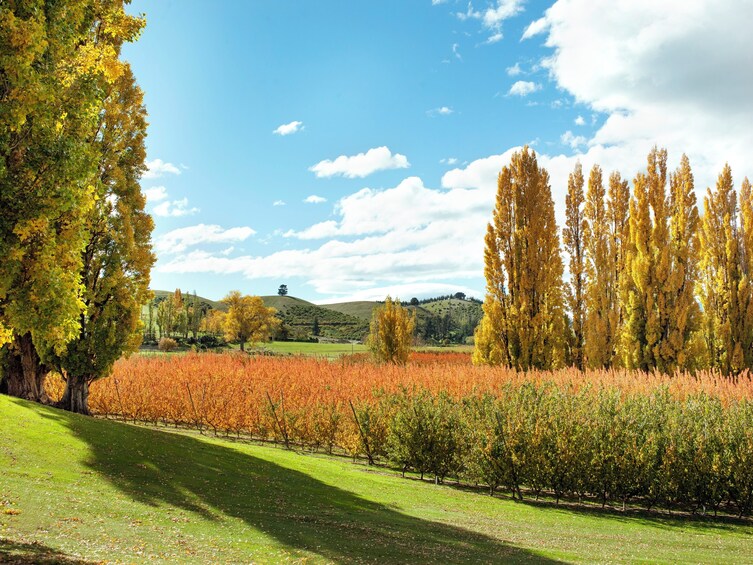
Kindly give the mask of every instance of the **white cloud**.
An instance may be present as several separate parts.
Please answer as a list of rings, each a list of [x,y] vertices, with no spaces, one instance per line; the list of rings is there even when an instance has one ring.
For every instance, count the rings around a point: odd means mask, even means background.
[[[528,95],[541,89],[541,85],[530,81],[516,81],[511,87],[508,93],[510,95],[514,95],[524,97]]]
[[[562,134],[560,138],[561,143],[569,146],[574,149],[577,149],[578,147],[587,143],[587,139],[583,136],[576,136],[569,130]]]
[[[155,159],[151,161],[146,161],[147,170],[142,177],[144,179],[153,179],[158,178],[166,174],[180,175],[181,171],[177,166],[171,163],[162,161],[161,159]]]
[[[436,6],[441,4],[446,3],[447,0],[432,0],[432,5]]]
[[[588,142],[587,159],[603,158],[630,177],[644,165],[646,155],[654,144],[668,148],[672,166],[684,151],[690,158],[698,189],[712,184],[725,162],[729,161],[738,180],[750,173],[750,148],[753,144],[753,106],[749,93],[753,91],[753,74],[740,71],[753,66],[753,45],[750,41],[749,22],[753,20],[753,2],[732,2],[667,0],[662,2],[619,0],[610,3],[609,10],[594,10],[590,0],[558,0],[546,11],[541,28],[547,32],[546,44],[553,52],[543,63],[558,87],[568,92],[578,102],[602,114],[604,122]]]
[[[326,198],[316,195],[311,195],[309,196],[303,200],[303,202],[308,203],[317,204],[326,202],[327,200]]]
[[[448,157],[450,158],[444,158],[439,160],[440,164],[444,164],[452,166],[457,164],[459,161],[457,158],[453,157]]]
[[[523,72],[521,66],[520,68],[520,63],[516,62],[515,65],[511,66],[512,67],[507,67],[506,71],[508,75],[512,77],[521,75]]]
[[[162,202],[152,209],[152,214],[161,217],[179,217],[188,215],[192,215],[200,211],[199,209],[195,207],[189,208],[187,197],[179,200],[167,201]]]
[[[333,160],[323,160],[309,168],[319,178],[327,178],[339,175],[349,178],[362,178],[381,170],[406,168],[410,166],[406,156],[392,153],[387,146],[370,149],[366,152],[351,156],[342,155]]]
[[[432,117],[439,115],[440,116],[445,116],[453,114],[454,110],[452,108],[445,106],[440,106],[442,107],[435,108],[428,111],[427,110],[427,114]]]
[[[168,197],[166,187],[162,186],[158,186],[145,189],[142,191],[147,200],[148,203],[162,201]]]
[[[578,115],[575,119],[574,121],[575,125],[581,126],[585,125],[585,119],[580,115]]]
[[[419,294],[418,286],[433,284],[443,293],[457,287],[457,279],[480,280],[483,264],[483,237],[493,204],[497,180],[482,189],[432,189],[425,187],[420,179],[411,176],[395,187],[382,190],[365,188],[340,200],[336,207],[337,219],[315,224],[299,232],[291,231],[284,234],[294,245],[297,240],[306,245],[316,243],[313,247],[283,250],[266,256],[227,257],[202,250],[190,251],[158,266],[159,270],[169,272],[236,273],[252,279],[271,277],[302,277],[319,292],[342,300],[356,292],[371,292],[375,298],[389,287],[393,293],[409,297]],[[476,289],[467,290],[461,286],[456,290],[477,295]]]
[[[345,296],[337,296],[317,302],[319,304],[328,304],[346,301],[382,301],[387,296],[403,301],[407,301],[414,297],[420,298],[428,298],[462,292],[467,296],[483,299],[484,294],[483,289],[473,288],[450,283],[419,282],[407,284],[395,284],[352,291]],[[321,286],[326,286],[327,281],[315,281]],[[332,288],[339,288],[336,281]]]
[[[164,234],[156,239],[155,250],[161,254],[172,254],[181,253],[192,247],[204,244],[212,244],[244,241],[256,233],[251,227],[237,227],[225,229],[218,225],[211,225],[199,224],[197,225],[176,229]],[[231,247],[220,252],[221,255],[229,255],[235,248]]]
[[[278,126],[272,133],[279,135],[284,136],[296,133],[303,130],[305,126],[302,121],[292,121],[292,122]]]
[[[286,205],[286,202],[282,200],[277,200],[273,202],[273,206],[277,207]]]
[[[513,17],[520,13],[523,9],[524,0],[496,0],[496,3],[482,10],[476,10],[470,1],[465,12],[459,12],[455,15],[462,21],[474,19],[481,21],[483,28],[491,34],[486,41],[486,43],[494,43],[499,41],[503,38],[502,31],[502,25],[503,21]]]
[[[544,32],[549,27],[549,23],[545,16],[530,23],[525,30],[521,38],[521,41],[528,39]]]
[[[456,59],[461,61],[463,60],[461,55],[459,51],[459,44],[455,42],[452,46],[452,52]]]

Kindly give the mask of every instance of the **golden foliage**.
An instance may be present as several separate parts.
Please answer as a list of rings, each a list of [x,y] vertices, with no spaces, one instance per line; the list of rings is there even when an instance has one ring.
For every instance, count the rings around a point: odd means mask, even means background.
[[[244,350],[246,341],[252,344],[269,339],[281,322],[275,315],[277,311],[273,308],[265,306],[263,300],[257,296],[242,296],[239,291],[231,291],[223,300],[229,307],[224,322],[225,337],[229,341],[239,341],[241,350]]]
[[[407,309],[403,308],[399,300],[392,300],[390,296],[387,296],[383,305],[374,309],[370,325],[370,332],[368,338],[368,345],[375,359],[380,362],[398,364],[405,364],[410,354],[416,320],[415,312],[411,315]]]
[[[510,164],[504,167],[498,176],[498,188],[492,222],[488,226],[485,242],[485,270],[487,292],[483,307],[484,315],[476,339],[474,362],[481,364],[500,364],[522,369],[559,367],[564,364],[564,350],[563,269],[548,173],[537,165],[535,152],[526,147],[512,155]]]

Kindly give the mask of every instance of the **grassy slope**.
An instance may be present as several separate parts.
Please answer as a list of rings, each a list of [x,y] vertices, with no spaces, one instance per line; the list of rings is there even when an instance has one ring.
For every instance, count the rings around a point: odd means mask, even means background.
[[[227,306],[221,302],[211,300],[197,295],[197,300],[200,302],[204,302],[211,306],[212,308],[219,309],[223,311],[227,311]],[[173,291],[155,290],[151,290],[154,294],[155,298],[166,297],[171,296],[175,293]],[[193,292],[194,291],[190,291],[192,296]],[[184,297],[186,296],[184,293]]]
[[[115,562],[245,562],[274,563],[300,559],[308,562],[449,563],[548,562],[555,560],[599,562],[749,562],[752,524],[718,523],[537,506],[397,477],[338,459],[287,452],[278,448],[253,446],[81,417],[0,396],[0,562],[14,557],[21,563],[57,562],[76,563],[102,559]]]

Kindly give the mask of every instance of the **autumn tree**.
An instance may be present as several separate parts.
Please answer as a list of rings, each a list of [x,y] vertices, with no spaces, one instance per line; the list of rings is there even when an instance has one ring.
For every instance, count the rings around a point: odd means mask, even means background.
[[[604,367],[619,366],[623,364],[618,353],[621,331],[624,326],[626,309],[621,288],[622,277],[626,268],[626,258],[630,243],[629,222],[629,214],[630,192],[627,180],[623,180],[618,172],[614,171],[610,174],[607,201],[607,220],[609,228],[609,239],[608,254],[609,272],[605,292],[608,298],[609,342],[611,347],[604,360]],[[589,365],[595,367],[600,366],[596,359]]]
[[[224,325],[225,336],[228,341],[238,341],[242,352],[246,342],[253,344],[261,341],[268,340],[280,324],[280,320],[275,316],[277,309],[265,306],[263,300],[257,296],[242,296],[239,291],[231,291],[222,301],[229,306]]]
[[[661,354],[663,359],[662,368],[666,371],[677,369],[690,369],[699,368],[705,365],[703,341],[700,333],[701,325],[701,311],[696,299],[695,286],[698,279],[699,249],[699,227],[700,221],[696,201],[694,179],[688,158],[684,154],[676,171],[670,175],[670,216],[669,220],[670,232],[670,270],[665,289],[665,299],[669,310]]]
[[[387,296],[383,305],[373,310],[370,326],[370,331],[367,341],[368,347],[377,361],[404,365],[409,358],[416,322],[415,310],[412,316],[407,309],[403,308],[399,300],[392,300],[390,296]]]
[[[475,333],[474,363],[511,366],[521,370],[560,367],[564,362],[563,337],[564,333],[563,282],[563,268],[548,172],[538,165],[534,151],[525,146],[521,151],[514,153],[509,165],[504,166],[498,177],[498,188],[492,221],[487,228],[484,257],[487,292],[483,306],[484,315]]]
[[[219,336],[223,335],[225,322],[226,313],[217,309],[210,309],[202,319],[201,324],[201,330],[208,334],[215,336]]]
[[[120,0],[72,0],[64,2],[0,2],[0,193],[0,314],[0,340],[11,340],[4,370],[9,393],[35,400],[44,399],[43,380],[47,370],[43,357],[48,350],[61,355],[68,341],[79,333],[78,319],[85,307],[81,297],[85,289],[81,279],[82,253],[87,240],[86,221],[95,202],[98,155],[94,140],[108,87],[123,74],[124,65],[118,58],[121,43],[137,38],[144,20],[127,15]]]
[[[113,84],[106,102],[95,142],[99,161],[95,204],[86,218],[87,241],[83,254],[81,277],[84,284],[83,300],[86,308],[79,318],[78,336],[69,342],[64,353],[51,356],[51,362],[67,383],[59,406],[70,411],[88,414],[88,386],[95,380],[109,375],[115,361],[123,355],[133,352],[139,347],[142,337],[140,316],[142,305],[151,294],[148,289],[150,270],[155,258],[151,251],[150,239],[153,226],[152,218],[145,210],[146,201],[138,183],[145,168],[146,113],[143,103],[143,94],[136,84],[130,68],[126,66],[122,75]]]
[[[586,279],[585,298],[585,320],[583,333],[585,341],[584,355],[587,366],[591,368],[610,367],[614,346],[614,319],[612,315],[615,289],[615,285],[612,279],[613,271],[612,258],[610,253],[611,237],[602,171],[598,165],[594,165],[589,175],[587,195],[585,200],[584,217],[586,225],[584,238],[585,244]]]
[[[564,247],[569,256],[570,283],[566,293],[568,308],[572,317],[572,330],[575,337],[571,354],[572,362],[577,369],[583,369],[584,326],[585,314],[585,296],[586,280],[584,236],[587,226],[584,217],[583,205],[584,201],[584,179],[580,162],[578,162],[568,179],[568,190],[566,196],[566,222],[563,231],[563,241]]]
[[[751,336],[753,332],[753,315],[751,303],[751,282],[749,278],[753,215],[749,183],[745,183],[741,191],[740,224],[738,218],[737,196],[734,189],[731,168],[726,164],[713,190],[707,189],[700,235],[701,259],[701,299],[704,315],[704,332],[711,366],[720,370],[725,374],[736,373],[747,367],[752,367]]]

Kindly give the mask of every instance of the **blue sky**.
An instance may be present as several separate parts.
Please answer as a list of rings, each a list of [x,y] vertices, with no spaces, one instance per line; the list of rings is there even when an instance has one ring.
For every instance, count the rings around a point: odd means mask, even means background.
[[[147,15],[147,27],[140,41],[123,49],[145,94],[149,117],[148,157],[150,170],[141,182],[157,225],[153,237],[158,259],[152,274],[152,288],[192,290],[216,300],[234,288],[250,294],[272,294],[285,282],[293,295],[317,302],[383,298],[388,293],[407,299],[461,291],[483,297],[483,234],[492,209],[497,172],[517,146],[532,144],[551,173],[555,202],[561,211],[566,177],[578,159],[586,168],[597,162],[632,179],[654,142],[668,147],[673,164],[684,151],[690,155],[698,183],[709,183],[727,159],[742,179],[751,145],[751,49],[742,12],[751,12],[750,3],[661,3],[617,1],[597,12],[587,0],[549,2],[421,0],[355,1],[233,1],[155,0],[133,2],[129,11]],[[725,71],[745,68],[741,77]]]

